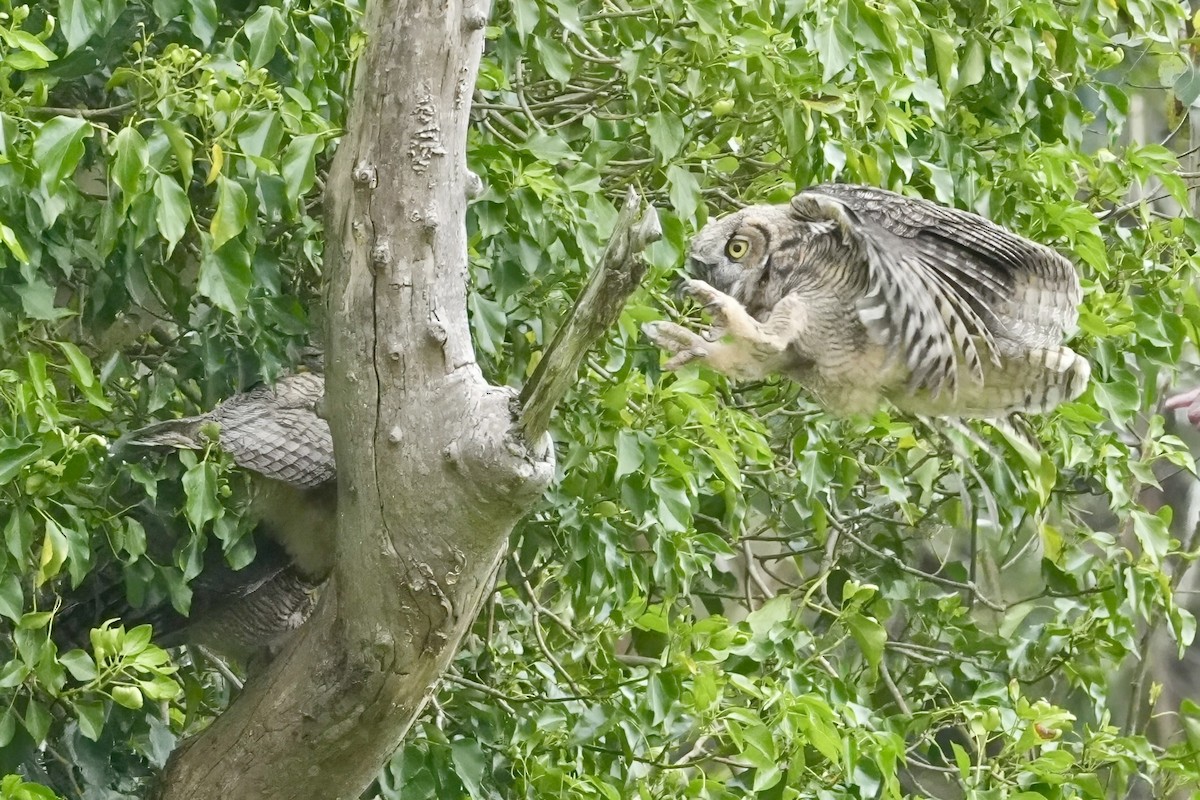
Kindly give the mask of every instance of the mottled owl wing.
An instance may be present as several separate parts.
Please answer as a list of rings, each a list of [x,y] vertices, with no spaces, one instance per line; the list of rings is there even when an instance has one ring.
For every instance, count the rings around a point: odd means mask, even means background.
[[[165,446],[196,450],[209,444],[204,431],[213,423],[219,430],[219,445],[239,466],[299,488],[314,488],[332,480],[335,474],[331,433],[327,422],[316,413],[324,391],[324,377],[313,372],[284,376],[273,386],[261,386],[228,399],[206,414],[154,424],[132,432],[121,439],[114,449],[130,446],[158,447]]]
[[[982,361],[986,356],[996,361],[998,348],[1056,347],[1075,324],[1080,293],[1078,279],[1070,262],[1048,248],[1011,233],[976,215],[869,187],[835,184],[811,188],[794,197],[793,207],[801,216],[838,221],[842,235],[863,253],[869,288],[857,311],[873,340],[890,346],[909,368],[911,389],[926,389],[935,395],[943,389],[956,390],[960,358],[976,381],[982,381]]]

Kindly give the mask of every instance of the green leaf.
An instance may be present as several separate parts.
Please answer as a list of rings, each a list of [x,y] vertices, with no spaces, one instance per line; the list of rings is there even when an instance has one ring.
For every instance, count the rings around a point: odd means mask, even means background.
[[[278,157],[278,153],[283,134],[283,129],[279,113],[272,111],[262,110],[249,112],[237,129],[237,141],[245,155],[266,159],[273,164],[273,160]]]
[[[1151,514],[1145,511],[1135,509],[1130,512],[1133,523],[1133,530],[1144,555],[1148,557],[1155,566],[1160,566],[1169,549],[1170,535],[1168,524],[1171,511],[1170,506],[1166,506],[1157,514]]]
[[[17,720],[17,716],[10,707],[0,710],[0,748],[4,748],[11,742],[16,731]]]
[[[296,208],[301,200],[310,190],[315,182],[315,158],[324,148],[324,138],[316,134],[305,134],[294,138],[289,143],[283,155],[281,172],[287,189],[287,198],[291,207]]]
[[[850,63],[854,56],[853,39],[839,19],[831,19],[816,30],[815,36],[816,54],[823,69],[821,82],[828,83]]]
[[[218,250],[213,250],[210,239],[206,236],[204,251],[200,267],[198,290],[203,296],[207,297],[218,307],[235,316],[240,315],[246,307],[253,280],[253,274],[250,254],[239,240],[230,241]]]
[[[129,557],[134,559],[138,558],[146,552],[146,533],[142,523],[132,517],[126,517],[118,551],[126,553]]]
[[[280,41],[287,28],[286,24],[279,9],[264,4],[245,22],[244,33],[250,45],[250,63],[252,68],[257,69],[267,64],[274,56]]]
[[[185,134],[174,122],[167,119],[160,119],[155,122],[166,137],[176,159],[177,165],[185,185],[190,184],[193,176],[194,148]]]
[[[210,521],[216,519],[225,513],[218,496],[219,483],[216,463],[209,461],[201,461],[189,468],[181,479],[186,498],[185,514],[193,530],[200,531]]]
[[[617,437],[616,446],[617,460],[616,469],[614,475],[614,480],[635,472],[640,468],[643,462],[643,452],[636,433],[629,431],[619,431]]]
[[[41,445],[25,443],[0,449],[0,486],[9,483],[18,475],[22,468],[39,457],[42,452]],[[10,524],[19,515],[14,514],[10,520]]]
[[[192,218],[192,211],[187,195],[176,180],[168,175],[158,173],[154,184],[154,194],[158,204],[155,215],[155,220],[161,234],[168,243],[167,255],[169,257],[177,243],[182,239]]]
[[[135,710],[141,708],[144,702],[143,694],[136,686],[118,685],[111,688],[111,695],[115,703],[126,708]]]
[[[156,702],[175,699],[181,692],[180,685],[163,673],[155,676],[152,680],[139,682],[139,688],[146,698]],[[159,648],[155,648],[164,663],[168,660],[167,654]]]
[[[746,622],[756,639],[769,637],[776,628],[784,622],[792,617],[793,611],[791,600],[788,596],[780,594],[769,600],[746,617]]]
[[[123,208],[128,209],[134,198],[142,189],[143,181],[149,167],[149,156],[146,141],[134,127],[125,127],[114,137],[113,150],[115,157],[112,178],[123,192]]]
[[[86,682],[94,679],[97,675],[96,664],[89,654],[79,649],[73,649],[59,655],[59,661],[71,674],[77,681]]]
[[[104,725],[104,703],[89,701],[76,701],[73,706],[77,714],[81,733],[87,738],[93,741],[98,741],[102,733]]]
[[[929,32],[934,46],[934,52],[939,82],[944,92],[949,94],[954,90],[957,79],[957,47],[958,43],[947,31],[934,29]]]
[[[52,519],[46,518],[44,528],[44,534],[41,553],[35,578],[35,586],[41,586],[49,580],[57,576],[67,557],[69,550],[69,543],[67,537],[60,526]]]
[[[42,175],[42,182],[48,191],[52,192],[61,184],[64,179],[73,173],[85,151],[84,140],[93,134],[93,127],[87,120],[77,117],[58,116],[44,123],[38,130],[33,147],[34,157]]]
[[[471,312],[471,321],[476,345],[487,354],[494,355],[498,353],[503,344],[507,327],[507,318],[501,304],[473,292],[468,299],[468,305]]]
[[[667,168],[667,177],[669,185],[669,196],[673,207],[677,215],[684,220],[693,220],[700,203],[700,187],[695,175],[685,168],[673,164]]]
[[[203,46],[207,47],[211,43],[216,31],[219,20],[219,16],[214,0],[191,0],[184,5],[185,14],[192,32]]]
[[[664,111],[660,111],[648,116],[646,123],[646,128],[652,145],[660,154],[664,162],[669,161],[675,157],[679,152],[685,139],[685,133],[682,120],[674,114]]]
[[[37,630],[45,627],[49,624],[53,617],[53,613],[46,611],[40,612],[30,612],[23,614],[18,623],[18,628],[28,630]]]
[[[29,258],[27,253],[13,229],[0,222],[0,239],[12,254],[20,263],[24,264],[29,262]]]
[[[20,580],[16,575],[8,574],[0,578],[0,614],[14,622],[20,619],[23,613],[24,605],[24,597]]]
[[[61,29],[67,40],[67,53],[72,52],[85,43],[94,35],[102,20],[103,10],[99,0],[60,0],[58,11]]]
[[[152,0],[152,7],[159,20],[165,23],[171,21],[177,17],[183,12],[185,4],[189,0]]]
[[[70,374],[73,382],[89,402],[93,406],[105,411],[112,411],[112,406],[105,398],[93,371],[90,360],[79,349],[76,345],[68,342],[57,342],[58,347],[63,351],[68,360]]]
[[[25,727],[34,741],[40,743],[44,741],[49,731],[52,717],[46,707],[36,700],[30,699],[27,706],[24,721]]]
[[[843,620],[854,638],[872,670],[878,670],[882,657],[887,638],[887,633],[883,626],[875,620],[858,613],[844,615]]]
[[[0,37],[7,45],[23,50],[45,62],[57,61],[57,55],[37,37],[27,31],[17,29],[0,27]]]
[[[247,222],[247,194],[239,183],[223,176],[218,176],[217,207],[210,226],[210,232],[213,238],[212,249],[218,249],[245,229]]]
[[[29,318],[38,320],[51,321],[57,320],[71,315],[71,310],[56,306],[57,291],[45,281],[35,277],[28,283],[21,285],[14,286],[13,290],[20,299],[23,311]]]
[[[520,42],[524,43],[527,37],[536,27],[540,21],[541,11],[540,3],[535,0],[513,0],[512,5],[513,18]]]
[[[483,798],[491,796],[481,790],[481,785],[484,774],[489,762],[485,756],[478,741],[471,739],[459,739],[451,743],[451,754],[456,774],[471,798]]]

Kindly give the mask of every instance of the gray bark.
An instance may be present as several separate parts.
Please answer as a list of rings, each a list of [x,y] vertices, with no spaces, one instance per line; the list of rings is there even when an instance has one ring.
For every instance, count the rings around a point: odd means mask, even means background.
[[[365,26],[369,44],[360,63],[350,119],[328,180],[326,411],[333,433],[338,485],[338,519],[334,574],[312,619],[210,728],[175,751],[157,793],[166,800],[357,798],[401,742],[489,592],[510,532],[553,476],[553,451],[544,425],[587,349],[579,337],[597,338],[613,320],[642,273],[638,253],[659,235],[653,211],[637,220],[638,201],[631,197],[607,254],[592,285],[604,287],[574,309],[555,348],[553,377],[534,378],[523,404],[508,389],[488,386],[475,362],[466,312],[467,272],[465,209],[470,176],[465,165],[466,128],[489,0],[371,0]],[[525,404],[533,423],[521,421]]]
[[[553,475],[552,452],[543,438],[532,453],[515,432],[512,393],[486,384],[474,360],[466,313],[465,141],[470,103],[488,8],[485,1],[372,0],[365,25],[369,44],[360,63],[349,125],[329,178],[327,409],[334,435],[339,487],[337,560],[331,585],[314,617],[281,655],[205,733],[184,745],[171,760],[162,783],[164,799],[358,797],[400,742],[482,602],[511,528]]]

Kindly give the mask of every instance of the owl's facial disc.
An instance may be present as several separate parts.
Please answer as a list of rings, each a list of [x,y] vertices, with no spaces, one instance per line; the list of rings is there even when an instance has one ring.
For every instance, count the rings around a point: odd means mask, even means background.
[[[715,288],[733,297],[749,307],[765,289],[772,248],[778,245],[796,225],[788,206],[759,205],[745,208],[721,218],[711,221],[695,234],[690,245],[688,271],[694,277],[704,280]]]

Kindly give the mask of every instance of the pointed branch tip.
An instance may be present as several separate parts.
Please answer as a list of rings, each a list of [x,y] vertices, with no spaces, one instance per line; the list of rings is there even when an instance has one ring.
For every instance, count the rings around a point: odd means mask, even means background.
[[[640,283],[646,272],[646,264],[641,251],[662,237],[661,225],[654,206],[645,206],[637,191],[630,187],[609,241],[571,311],[556,334],[520,395],[519,401],[521,412],[520,428],[527,443],[535,443],[545,434],[554,408],[575,380],[586,353],[616,321],[628,298]]]

